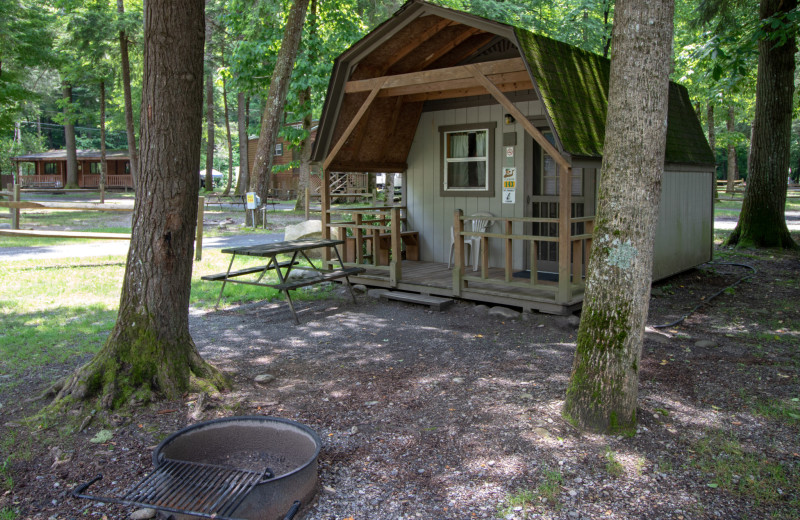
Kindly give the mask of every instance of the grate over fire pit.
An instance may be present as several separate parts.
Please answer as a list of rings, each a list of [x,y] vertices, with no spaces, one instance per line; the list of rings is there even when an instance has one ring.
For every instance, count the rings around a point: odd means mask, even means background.
[[[322,443],[314,431],[296,422],[272,417],[253,416],[227,418],[195,424],[172,435],[160,444],[153,453],[155,471],[119,496],[99,496],[84,494],[88,487],[101,479],[102,474],[71,492],[76,497],[143,507],[150,507],[175,514],[178,519],[213,518],[226,520],[253,519],[263,520],[290,519],[296,515],[302,502],[307,504],[316,493],[317,459]]]

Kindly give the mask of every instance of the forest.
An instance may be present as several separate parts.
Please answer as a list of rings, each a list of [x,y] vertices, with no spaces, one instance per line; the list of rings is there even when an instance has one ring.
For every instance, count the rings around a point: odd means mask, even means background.
[[[126,149],[139,133],[143,56],[143,4],[141,0],[1,0],[0,13],[0,173],[11,173],[10,156],[65,147],[65,125],[73,125],[77,149],[100,149],[103,125],[107,149]],[[732,177],[747,179],[747,161],[755,103],[759,35],[763,30],[756,0],[676,0],[672,79],[686,86],[716,154],[718,180],[727,177],[730,163]],[[198,171],[209,165],[228,176],[240,162],[240,139],[258,136],[261,115],[291,3],[284,0],[210,0],[206,2],[205,99],[202,153]],[[401,0],[316,0],[309,6],[298,55],[295,61],[283,119],[287,124],[320,117],[333,59],[402,6]],[[484,0],[433,0],[437,4],[528,29],[601,55],[610,56],[614,0],[542,0],[518,1]],[[800,175],[800,119],[795,96],[792,126],[790,176],[796,181]],[[299,147],[308,130],[283,126],[283,137]],[[772,19],[773,29],[795,26],[795,9],[781,19]],[[126,86],[130,92],[130,137],[126,136]]]

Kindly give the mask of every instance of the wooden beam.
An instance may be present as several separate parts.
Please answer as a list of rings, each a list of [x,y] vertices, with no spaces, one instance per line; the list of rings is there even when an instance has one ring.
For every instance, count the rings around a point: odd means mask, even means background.
[[[440,81],[463,79],[468,79],[475,76],[468,67],[474,67],[483,74],[489,75],[521,71],[526,71],[525,64],[521,58],[513,58],[511,59],[499,60],[470,65],[459,66],[381,77],[369,79],[348,81],[345,86],[345,93],[352,93],[372,91],[378,84],[382,88],[390,88],[429,83]]]
[[[408,167],[407,163],[403,162],[376,162],[364,163],[350,161],[346,162],[334,162],[330,164],[333,171],[350,172],[388,173],[402,173],[406,171]]]
[[[558,167],[559,199],[559,224],[558,269],[559,277],[556,301],[563,304],[568,303],[571,298],[571,282],[570,277],[571,271],[570,267],[572,250],[571,237],[571,175],[572,171],[570,167]]]
[[[378,79],[382,81],[377,82],[364,102],[346,128],[339,140],[327,155],[323,165],[323,170],[327,171],[333,159],[342,147],[373,101],[382,87],[385,80],[385,77]]]
[[[543,135],[540,131],[533,126],[527,118],[486,76],[477,66],[471,64],[463,66],[471,71],[474,76],[486,89],[523,127],[542,148],[548,154],[563,168],[568,169],[572,167],[569,163],[560,153]]]
[[[383,88],[378,97],[388,97],[426,93],[432,91],[448,91],[462,89],[478,88],[483,89],[483,86],[473,77],[461,79],[447,80],[388,88]],[[533,89],[533,84],[527,71],[518,71],[496,74],[488,76],[495,85],[512,84],[518,85],[517,90]]]
[[[403,97],[405,102],[421,102],[429,100],[454,99],[484,95],[488,94],[483,86],[475,86],[475,87],[453,90],[446,90],[434,91],[411,95]],[[503,92],[517,92],[527,90],[531,88],[530,83],[526,85],[515,83],[497,85],[497,88]]]
[[[426,57],[418,66],[419,70],[423,70],[431,64],[455,48],[467,39],[480,31],[478,28],[472,27],[465,30],[460,34],[454,38],[448,43],[444,45]]]
[[[395,64],[401,60],[447,26],[454,22],[448,19],[442,19],[410,42],[393,54],[383,65],[383,74],[387,71]]]
[[[490,42],[495,35],[488,33],[480,33],[471,44],[463,45],[459,48],[454,49],[451,53],[446,56],[446,60],[438,60],[456,64],[461,62],[465,59],[472,55]]]

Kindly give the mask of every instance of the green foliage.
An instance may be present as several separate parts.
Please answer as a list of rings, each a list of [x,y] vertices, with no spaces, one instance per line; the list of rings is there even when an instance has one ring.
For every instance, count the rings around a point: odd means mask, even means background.
[[[537,487],[535,492],[538,497],[545,498],[551,504],[558,506],[559,504],[558,499],[563,483],[563,476],[559,470],[550,469],[549,467],[545,467],[542,472],[543,480]]]
[[[523,520],[530,518],[529,514],[535,505],[534,500],[537,498],[533,491],[526,489],[518,489],[506,497],[504,507],[499,508],[498,512],[500,517],[503,518],[512,515]]]
[[[624,468],[620,462],[616,459],[616,455],[611,449],[607,447],[604,456],[606,460],[605,469],[608,474],[613,477],[616,478],[623,476],[625,472]]]

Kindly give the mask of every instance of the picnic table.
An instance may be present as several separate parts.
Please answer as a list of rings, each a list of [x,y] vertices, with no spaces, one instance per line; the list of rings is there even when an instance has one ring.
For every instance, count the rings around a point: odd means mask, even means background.
[[[232,255],[227,272],[203,276],[202,280],[223,282],[215,307],[218,308],[226,283],[237,283],[276,288],[284,293],[296,324],[299,322],[289,291],[303,287],[343,278],[355,304],[356,300],[348,277],[365,271],[361,267],[345,267],[339,254],[338,246],[345,243],[341,240],[327,239],[308,239],[306,240],[284,241],[258,245],[237,247],[222,249],[221,252]],[[307,255],[310,250],[332,247],[340,267],[335,269],[323,270],[315,267]],[[263,257],[269,259],[266,265],[245,268],[231,271],[237,255]],[[291,272],[300,270],[314,271],[314,276],[306,278],[290,278]],[[275,270],[278,279],[278,283],[261,281],[270,270]],[[306,259],[312,267],[298,267],[298,256]],[[278,259],[278,255],[291,255],[291,259],[282,261]],[[258,275],[256,279],[237,279],[241,276]]]

